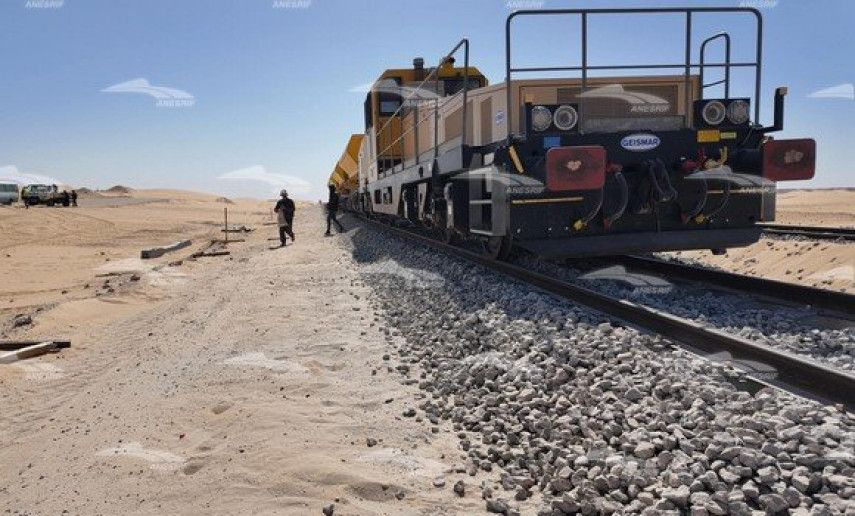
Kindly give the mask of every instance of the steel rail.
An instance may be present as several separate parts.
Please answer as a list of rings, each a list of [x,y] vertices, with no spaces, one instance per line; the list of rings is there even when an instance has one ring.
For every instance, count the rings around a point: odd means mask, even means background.
[[[815,239],[827,239],[834,240],[838,239],[851,240],[855,240],[855,229],[812,226],[786,225],[777,224],[756,224],[764,233],[780,235],[788,235],[803,236]]]
[[[608,261],[615,261],[629,267],[670,276],[675,276],[685,280],[702,282],[756,296],[770,297],[788,302],[828,309],[855,318],[855,295],[831,290],[764,278],[755,277],[692,265],[636,256],[609,257]]]
[[[756,376],[744,368],[740,368],[750,378],[762,384],[769,384],[797,395],[826,403],[841,403],[848,411],[855,411],[855,376],[810,360],[729,334],[719,330],[706,328],[692,321],[622,299],[613,298],[579,286],[505,262],[497,261],[467,250],[441,242],[427,236],[365,218],[359,217],[393,234],[428,246],[452,256],[462,258],[538,288],[561,299],[580,303],[592,309],[624,321],[630,325],[658,334],[685,348],[710,354],[724,352],[729,353],[737,368],[745,361],[759,363],[774,369],[777,378],[771,380]]]

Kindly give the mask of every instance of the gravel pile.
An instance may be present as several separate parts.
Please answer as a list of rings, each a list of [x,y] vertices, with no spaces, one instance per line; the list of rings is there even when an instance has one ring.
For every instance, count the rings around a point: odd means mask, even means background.
[[[811,309],[782,306],[769,307],[747,297],[719,291],[711,291],[686,283],[675,282],[662,285],[645,284],[643,274],[621,272],[620,268],[612,269],[610,274],[589,275],[578,269],[527,256],[516,259],[519,265],[559,278],[570,281],[610,296],[620,297],[688,319],[761,343],[810,357],[841,369],[855,372],[855,327],[836,329],[819,328],[805,324],[805,320],[816,315]]]
[[[373,287],[373,304],[386,320],[389,338],[398,348],[387,363],[406,383],[416,381],[427,395],[417,407],[417,419],[455,431],[467,473],[490,472],[495,482],[480,486],[486,512],[507,514],[534,513],[548,515],[581,514],[763,514],[852,514],[855,508],[855,418],[835,408],[819,406],[777,391],[765,390],[753,396],[735,389],[728,379],[738,373],[721,364],[704,360],[665,345],[660,339],[607,323],[602,316],[554,299],[488,271],[364,227],[353,232],[349,244],[365,271],[364,280]],[[459,496],[464,485],[449,478]],[[430,281],[413,281],[423,273]]]

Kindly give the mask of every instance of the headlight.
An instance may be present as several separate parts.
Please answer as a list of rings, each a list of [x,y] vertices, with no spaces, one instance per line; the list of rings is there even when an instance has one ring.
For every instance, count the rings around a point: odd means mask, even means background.
[[[531,111],[531,118],[532,128],[536,131],[544,131],[548,129],[552,122],[552,113],[547,107],[538,105],[533,107]]]
[[[728,120],[735,125],[740,125],[746,123],[749,118],[749,102],[739,99],[733,101],[727,106],[726,115]]]
[[[702,113],[703,120],[709,125],[717,125],[724,121],[726,114],[726,109],[724,105],[721,101],[715,100],[707,103],[703,106]]]
[[[573,106],[567,105],[562,105],[556,109],[553,117],[553,121],[555,125],[559,130],[566,131],[573,129],[576,125],[578,121],[578,115],[577,111]]]

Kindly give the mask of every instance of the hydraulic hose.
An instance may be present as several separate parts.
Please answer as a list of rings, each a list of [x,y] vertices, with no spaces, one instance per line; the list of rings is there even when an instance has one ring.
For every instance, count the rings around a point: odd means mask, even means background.
[[[656,193],[656,200],[659,202],[666,202],[674,200],[677,196],[677,192],[672,185],[669,178],[667,168],[661,159],[657,158],[648,162],[648,172],[654,189]],[[660,186],[660,181],[665,184]]]
[[[731,185],[729,181],[724,181],[722,201],[716,209],[709,213],[703,216],[707,219],[711,220],[724,210],[728,204],[731,190]]]
[[[708,199],[708,184],[706,179],[701,179],[700,182],[702,190],[702,194],[699,200],[692,209],[682,214],[682,219],[684,224],[688,223],[689,220],[693,219],[700,214],[705,206]]]
[[[629,197],[628,192],[628,186],[625,178],[622,172],[617,172],[612,175],[618,183],[620,190],[620,199],[619,208],[612,214],[608,216],[604,216],[603,223],[605,229],[608,230],[612,224],[622,216],[628,204]]]
[[[604,187],[599,190],[599,194],[595,206],[582,218],[573,223],[573,227],[577,232],[585,228],[590,222],[599,212],[603,205],[605,195],[604,194]]]

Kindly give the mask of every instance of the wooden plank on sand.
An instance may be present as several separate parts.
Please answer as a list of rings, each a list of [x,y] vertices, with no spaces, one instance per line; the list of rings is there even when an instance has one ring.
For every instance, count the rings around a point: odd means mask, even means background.
[[[28,340],[14,341],[8,340],[10,341],[0,341],[0,351],[11,351],[46,342],[51,342],[56,345],[57,348],[68,348],[71,346],[71,342],[67,340],[36,340],[38,341]]]
[[[206,257],[210,257],[223,256],[230,255],[230,251],[210,251],[204,252],[200,251],[200,252],[195,253],[191,256],[195,258]]]
[[[184,240],[173,243],[167,246],[157,247],[141,250],[141,259],[147,259],[159,257],[169,252],[175,251],[186,247],[190,246],[192,242],[191,240]]]
[[[61,348],[55,342],[47,341],[22,348],[18,350],[3,354],[0,354],[0,364],[7,364],[41,355]]]

